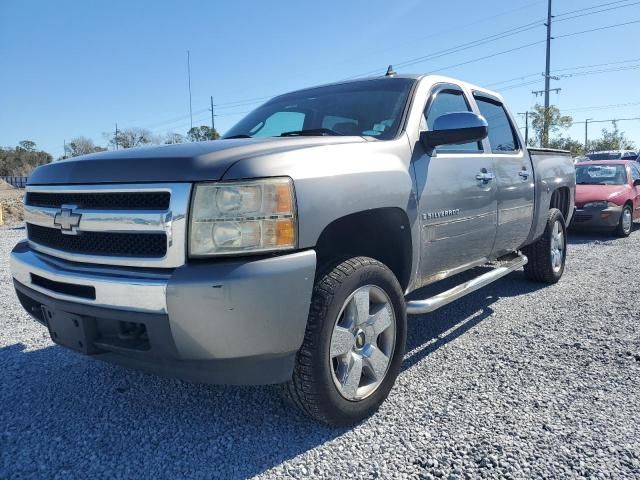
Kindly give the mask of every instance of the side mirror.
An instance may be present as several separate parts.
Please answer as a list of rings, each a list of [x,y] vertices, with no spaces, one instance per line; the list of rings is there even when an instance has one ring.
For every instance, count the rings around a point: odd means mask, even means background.
[[[640,179],[635,179],[633,185],[636,186],[640,186]]]
[[[420,132],[420,141],[427,150],[442,145],[463,144],[475,141],[480,141],[487,137],[488,133],[488,125],[486,121],[483,117],[471,112],[456,112],[442,115],[435,120],[432,130]]]

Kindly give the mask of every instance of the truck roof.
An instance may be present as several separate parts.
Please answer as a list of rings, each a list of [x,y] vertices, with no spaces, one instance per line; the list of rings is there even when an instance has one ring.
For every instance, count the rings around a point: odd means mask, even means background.
[[[503,97],[498,93],[462,80],[442,75],[428,74],[395,74],[392,76],[386,76],[366,77],[346,80],[313,86],[284,93],[273,97],[275,98],[292,93],[297,93],[324,87],[374,80],[389,79],[404,79],[421,80],[426,78],[430,78],[436,83],[440,82],[447,83],[452,83],[461,85],[471,90],[483,93],[501,100],[503,102]]]

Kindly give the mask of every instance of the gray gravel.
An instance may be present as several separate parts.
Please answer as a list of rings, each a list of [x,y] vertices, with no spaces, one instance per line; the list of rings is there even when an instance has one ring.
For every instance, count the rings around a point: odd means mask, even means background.
[[[52,345],[45,330],[21,311],[11,287],[7,256],[12,245],[25,234],[23,230],[0,229],[0,433],[0,478],[64,478],[93,476],[107,478],[326,478],[640,478],[640,315],[637,302],[640,289],[640,229],[626,240],[594,235],[572,235],[566,275],[558,285],[544,288],[526,281],[520,271],[430,316],[410,318],[408,349],[403,371],[387,402],[375,416],[354,429],[333,429],[317,425],[287,408],[271,388],[202,386],[149,376],[91,360]]]

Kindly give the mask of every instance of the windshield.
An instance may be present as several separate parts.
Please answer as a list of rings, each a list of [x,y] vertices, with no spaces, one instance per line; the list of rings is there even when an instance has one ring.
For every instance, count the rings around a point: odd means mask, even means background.
[[[601,152],[599,153],[591,153],[586,155],[586,157],[590,160],[594,161],[603,160],[618,160],[622,157],[620,152]]]
[[[627,179],[626,170],[624,165],[601,165],[578,165],[576,168],[576,183],[584,185],[622,185],[627,183]]]
[[[383,140],[392,139],[397,135],[410,91],[415,79],[384,78],[373,80],[354,82],[310,89],[283,95],[275,98],[250,113],[227,132],[224,138],[293,136],[304,135],[343,135],[370,136]]]

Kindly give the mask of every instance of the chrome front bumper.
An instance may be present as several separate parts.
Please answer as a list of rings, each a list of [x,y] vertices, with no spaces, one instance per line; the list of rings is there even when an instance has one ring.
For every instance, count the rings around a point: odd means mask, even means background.
[[[171,274],[165,273],[144,273],[140,270],[101,266],[89,266],[60,260],[37,252],[31,249],[25,240],[16,246],[11,254],[10,265],[14,279],[23,285],[55,299],[95,306],[131,311],[154,313],[167,313],[166,289]],[[55,291],[43,287],[34,282],[34,275],[54,282],[91,287],[95,288],[95,300],[62,293],[63,289]]]

